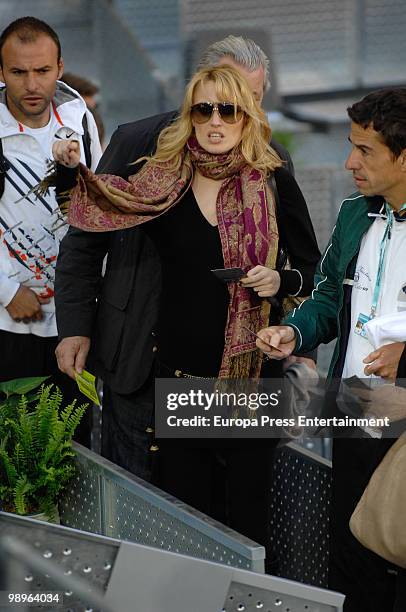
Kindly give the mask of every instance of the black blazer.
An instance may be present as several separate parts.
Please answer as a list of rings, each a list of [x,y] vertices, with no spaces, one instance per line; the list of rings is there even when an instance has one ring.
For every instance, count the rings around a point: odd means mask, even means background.
[[[116,392],[126,394],[136,391],[143,383],[150,372],[153,360],[154,335],[153,330],[157,318],[161,280],[159,258],[151,241],[139,227],[119,231],[95,233],[85,232],[71,227],[62,242],[56,268],[55,293],[57,326],[60,338],[78,335],[89,336],[92,340],[88,367],[99,376]],[[159,132],[176,116],[176,112],[170,112],[119,126],[115,133],[99,164],[97,172],[115,174],[127,179],[138,168],[130,164],[139,157],[154,153]],[[293,168],[291,158],[285,149],[277,143],[271,143],[279,154]],[[318,259],[318,250],[310,223],[309,237],[316,244],[311,256],[315,266]],[[107,254],[106,274],[102,277],[103,260]]]
[[[78,335],[91,337],[91,348],[87,366],[100,377],[116,392],[126,394],[136,391],[143,383],[150,372],[153,359],[154,338],[152,334],[157,317],[161,282],[159,257],[150,239],[138,228],[131,228],[123,231],[94,233],[86,232],[70,227],[61,244],[56,268],[55,289],[56,319],[60,338]],[[98,172],[115,174],[126,178],[135,173],[136,168],[132,163],[141,156],[153,154],[159,133],[177,114],[172,112],[123,125],[116,130],[98,166]],[[103,261],[107,255],[105,273],[102,277]]]

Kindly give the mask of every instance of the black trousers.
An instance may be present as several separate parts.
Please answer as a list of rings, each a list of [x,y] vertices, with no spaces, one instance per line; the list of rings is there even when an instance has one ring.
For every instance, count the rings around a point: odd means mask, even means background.
[[[329,580],[330,588],[346,594],[344,612],[404,612],[406,608],[406,571],[392,565],[377,555],[363,547],[352,535],[348,526],[350,518],[372,474],[394,441],[393,439],[335,439],[333,445],[333,485],[330,524],[331,538]]]
[[[265,547],[266,551],[266,572],[275,574],[276,568],[270,545],[271,509],[271,494],[274,454],[278,439],[236,440],[166,440],[158,440],[159,448],[157,470],[157,483],[160,488]]]
[[[102,432],[101,455],[148,482],[154,480],[154,468],[157,450],[154,441],[154,378],[152,373],[139,390],[131,394],[123,395],[115,392],[107,384],[103,385]]]
[[[75,382],[71,378],[59,371],[55,355],[55,349],[58,343],[57,337],[50,337],[44,338],[30,334],[18,334],[0,330],[0,382],[22,377],[41,376],[51,376],[44,384],[55,384],[60,388],[63,395],[63,406],[67,405],[76,399],[79,405],[90,402],[79,390]],[[90,405],[75,433],[74,439],[81,444],[90,448],[91,435],[92,411]]]
[[[163,490],[265,547],[266,551],[265,569],[269,573],[276,573],[276,562],[270,548],[271,508],[271,492],[275,449],[279,439],[165,439],[156,440],[159,447],[155,468],[154,482]],[[156,371],[159,377],[171,377],[175,374],[167,365],[157,363]],[[274,372],[268,367],[261,372],[263,376],[282,376],[282,365],[277,361]]]

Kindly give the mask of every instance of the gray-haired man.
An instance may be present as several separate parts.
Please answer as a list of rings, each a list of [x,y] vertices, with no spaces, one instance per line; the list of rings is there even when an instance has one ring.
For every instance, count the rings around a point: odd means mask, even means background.
[[[269,60],[261,48],[251,39],[230,35],[225,38],[210,45],[203,53],[197,67],[199,69],[214,65],[231,65],[237,69],[246,79],[256,100],[261,103],[265,92],[270,88],[269,69]]]

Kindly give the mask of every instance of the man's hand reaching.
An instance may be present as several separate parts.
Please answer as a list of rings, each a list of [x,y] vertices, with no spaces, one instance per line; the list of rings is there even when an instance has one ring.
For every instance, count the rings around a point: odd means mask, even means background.
[[[257,347],[269,356],[270,358],[279,360],[288,357],[294,350],[296,343],[295,330],[289,326],[272,326],[258,331],[259,340],[258,338],[256,342]]]
[[[78,166],[80,162],[80,149],[79,142],[75,140],[59,140],[53,143],[52,151],[55,161],[69,168],[74,168]]]

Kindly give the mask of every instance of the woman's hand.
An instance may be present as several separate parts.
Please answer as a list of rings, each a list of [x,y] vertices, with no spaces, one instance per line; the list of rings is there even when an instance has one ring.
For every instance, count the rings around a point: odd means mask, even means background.
[[[279,273],[276,271],[261,265],[258,265],[248,271],[247,276],[242,278],[240,282],[245,287],[252,288],[256,293],[257,291],[259,297],[271,297],[277,294],[280,287],[281,281]]]
[[[56,162],[61,164],[69,168],[74,168],[78,166],[80,162],[80,146],[78,141],[74,140],[57,140],[53,145],[52,150],[53,156]]]

